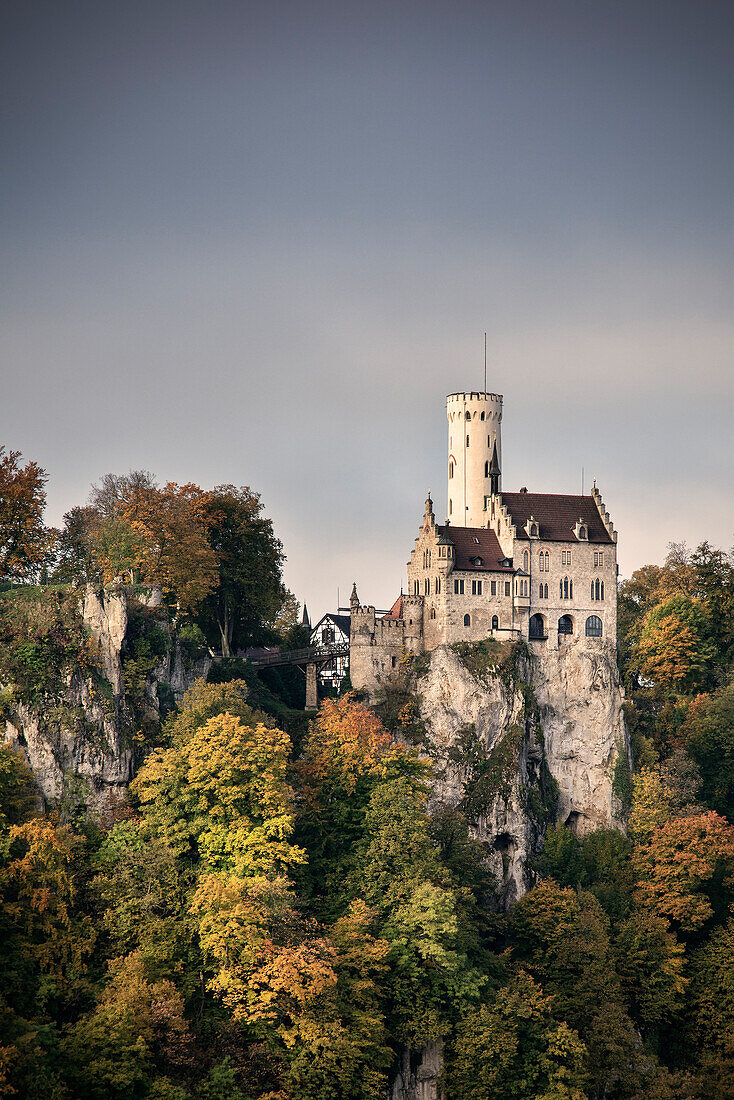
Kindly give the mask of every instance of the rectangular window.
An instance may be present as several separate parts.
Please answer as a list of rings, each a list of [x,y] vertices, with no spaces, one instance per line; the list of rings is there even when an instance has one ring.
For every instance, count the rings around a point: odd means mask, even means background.
[[[426,578],[424,582],[424,592],[425,596],[430,595],[430,579]]]
[[[511,581],[504,581],[504,592],[505,596],[511,596]]]
[[[490,587],[491,595],[494,595],[493,596],[497,594],[497,582],[493,580],[490,583]]]
[[[594,567],[603,567],[604,561],[604,551],[594,552],[594,553]]]
[[[441,582],[440,577],[436,577],[435,582],[435,594],[439,594],[441,590]]]
[[[571,550],[562,550],[561,555],[561,564],[569,566],[571,565]]]
[[[482,580],[472,580],[472,595],[482,595]]]
[[[454,594],[460,595],[464,595],[464,580],[454,579]]]

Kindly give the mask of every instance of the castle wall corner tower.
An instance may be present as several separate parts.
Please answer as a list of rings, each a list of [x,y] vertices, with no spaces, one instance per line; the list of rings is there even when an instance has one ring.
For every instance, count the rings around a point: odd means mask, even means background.
[[[452,525],[462,527],[485,527],[487,522],[486,501],[491,494],[500,492],[502,455],[501,445],[502,395],[473,391],[453,393],[447,396],[446,402],[448,425],[448,481],[447,516]]]

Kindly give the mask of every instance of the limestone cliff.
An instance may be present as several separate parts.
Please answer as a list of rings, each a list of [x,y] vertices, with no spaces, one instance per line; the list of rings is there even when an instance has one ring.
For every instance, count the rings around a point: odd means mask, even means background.
[[[623,698],[613,646],[601,640],[579,638],[541,655],[542,659],[524,646],[489,642],[472,645],[439,646],[428,655],[413,660],[413,675],[406,686],[413,693],[414,718],[405,731],[435,762],[432,803],[459,806],[466,815],[474,835],[482,844],[499,886],[498,904],[508,906],[532,885],[531,857],[539,849],[546,826],[560,821],[581,832],[618,823],[619,806],[611,785],[618,754],[629,752],[622,708]],[[404,1051],[390,1100],[440,1100],[441,1051],[433,1044],[421,1051]]]
[[[78,660],[72,656],[60,661],[54,691],[45,691],[42,697],[28,697],[10,681],[5,681],[4,740],[22,753],[32,770],[42,796],[47,803],[84,802],[90,810],[105,817],[122,800],[134,770],[134,739],[158,727],[164,706],[180,700],[195,678],[207,675],[210,659],[191,656],[172,636],[166,615],[157,592],[138,593],[131,604],[125,589],[120,584],[98,592],[90,584],[78,593],[73,614],[77,619],[81,644]],[[58,654],[45,654],[41,646],[41,660],[58,660]]]
[[[431,653],[429,667],[415,682],[424,747],[437,764],[433,802],[460,805],[470,821],[475,836],[486,844],[487,858],[501,887],[502,902],[507,905],[526,891],[532,879],[528,861],[540,842],[547,823],[561,821],[581,832],[616,823],[619,808],[611,786],[618,751],[627,751],[620,685],[614,648],[601,640],[578,639],[544,655],[542,660],[525,648],[486,644],[477,646],[440,646]]]

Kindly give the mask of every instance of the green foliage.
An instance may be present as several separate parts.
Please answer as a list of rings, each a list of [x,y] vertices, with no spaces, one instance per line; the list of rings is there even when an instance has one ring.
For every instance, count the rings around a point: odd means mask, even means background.
[[[681,730],[687,751],[699,767],[702,783],[700,795],[707,806],[734,821],[734,681],[710,695],[698,697],[692,701]]]
[[[0,680],[12,686],[14,699],[34,705],[63,696],[68,676],[75,672],[89,678],[100,670],[99,654],[83,624],[79,608],[79,597],[75,592],[62,588],[38,588],[24,587],[9,590],[0,597]]]
[[[502,641],[491,637],[476,643],[462,642],[454,643],[451,647],[469,672],[476,677],[483,678],[499,676],[506,681],[514,679],[517,660],[525,651],[521,643]]]
[[[446,1075],[448,1100],[492,1100],[500,1096],[509,1100],[552,1100],[585,1100],[587,1050],[577,1034],[563,1022],[557,1022],[552,1012],[553,998],[544,995],[540,986],[521,969],[510,986],[500,989],[493,1002],[470,1011],[461,1019],[448,1054]]]

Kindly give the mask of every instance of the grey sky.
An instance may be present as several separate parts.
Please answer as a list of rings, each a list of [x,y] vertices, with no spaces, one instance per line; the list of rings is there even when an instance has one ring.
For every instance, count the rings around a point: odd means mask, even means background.
[[[668,540],[709,541],[728,547],[734,539],[732,272],[734,8],[722,3],[249,4],[245,3],[30,3],[14,0],[3,7],[2,241],[0,440],[49,469],[49,520],[56,523],[104,472],[147,467],[164,479],[245,483],[259,490],[288,554],[286,581],[319,614],[357,579],[361,597],[386,607],[399,588],[428,485],[441,520],[445,513],[445,393],[482,385],[484,330],[489,332],[489,388],[505,394],[504,479],[506,487],[575,492],[595,474],[618,529],[622,572],[663,556]]]

